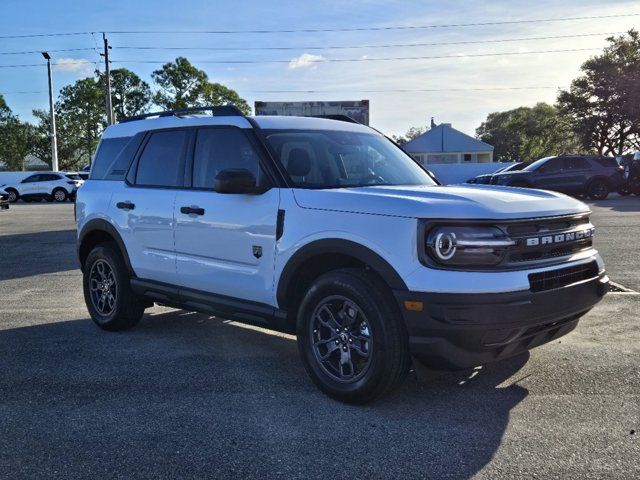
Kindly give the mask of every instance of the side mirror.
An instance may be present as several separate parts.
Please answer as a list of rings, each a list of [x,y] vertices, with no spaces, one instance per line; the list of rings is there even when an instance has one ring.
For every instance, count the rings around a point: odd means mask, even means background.
[[[242,194],[259,193],[255,176],[248,169],[226,169],[221,171],[216,175],[214,183],[214,190],[219,193],[228,194]]]

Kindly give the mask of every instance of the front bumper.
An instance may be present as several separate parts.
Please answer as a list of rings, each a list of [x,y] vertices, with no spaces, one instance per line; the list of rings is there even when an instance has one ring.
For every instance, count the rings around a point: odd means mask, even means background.
[[[408,329],[411,354],[429,366],[442,369],[461,369],[481,365],[513,356],[563,336],[575,328],[579,318],[600,301],[608,289],[608,278],[603,271],[596,277],[558,288],[537,292],[527,290],[502,293],[479,294],[431,293],[403,291],[394,291]],[[422,311],[415,310],[417,303],[412,303],[414,310],[407,309],[405,302],[422,302]]]

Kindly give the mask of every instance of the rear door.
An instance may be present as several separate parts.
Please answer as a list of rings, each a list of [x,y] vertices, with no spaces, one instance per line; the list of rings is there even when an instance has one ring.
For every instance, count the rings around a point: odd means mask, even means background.
[[[261,194],[221,194],[213,190],[215,176],[222,170],[232,168],[248,169],[256,176],[259,184],[268,181],[251,132],[232,126],[200,128],[197,131],[187,170],[188,181],[192,186],[177,193],[174,213],[176,220],[175,241],[178,278],[181,286],[201,291],[264,303],[272,303],[276,230],[279,201],[279,189],[273,188]],[[199,213],[185,213],[186,207],[192,212]]]
[[[128,252],[133,269],[139,278],[172,284],[176,284],[176,266],[173,236],[174,232],[174,205],[176,194],[184,184],[184,158],[190,135],[190,131],[186,129],[172,129],[150,132],[145,138],[127,175],[126,182],[119,182],[119,188],[114,191],[111,202],[111,217],[115,220]]]

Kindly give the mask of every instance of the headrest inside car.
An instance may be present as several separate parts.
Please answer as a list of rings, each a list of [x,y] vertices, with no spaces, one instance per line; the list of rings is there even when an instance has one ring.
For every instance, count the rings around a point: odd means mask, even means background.
[[[287,171],[290,176],[299,177],[303,177],[309,174],[311,170],[311,160],[307,150],[300,148],[294,148],[288,153]]]

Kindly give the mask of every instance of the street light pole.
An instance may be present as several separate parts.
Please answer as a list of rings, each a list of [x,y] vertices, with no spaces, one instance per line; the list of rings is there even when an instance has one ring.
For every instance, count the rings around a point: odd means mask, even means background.
[[[53,88],[52,80],[51,61],[50,63],[51,58],[48,52],[42,52],[43,57],[47,60],[48,83],[49,89],[50,122],[51,149],[52,149],[52,171],[58,171],[57,141],[56,134],[55,115],[54,111]]]

